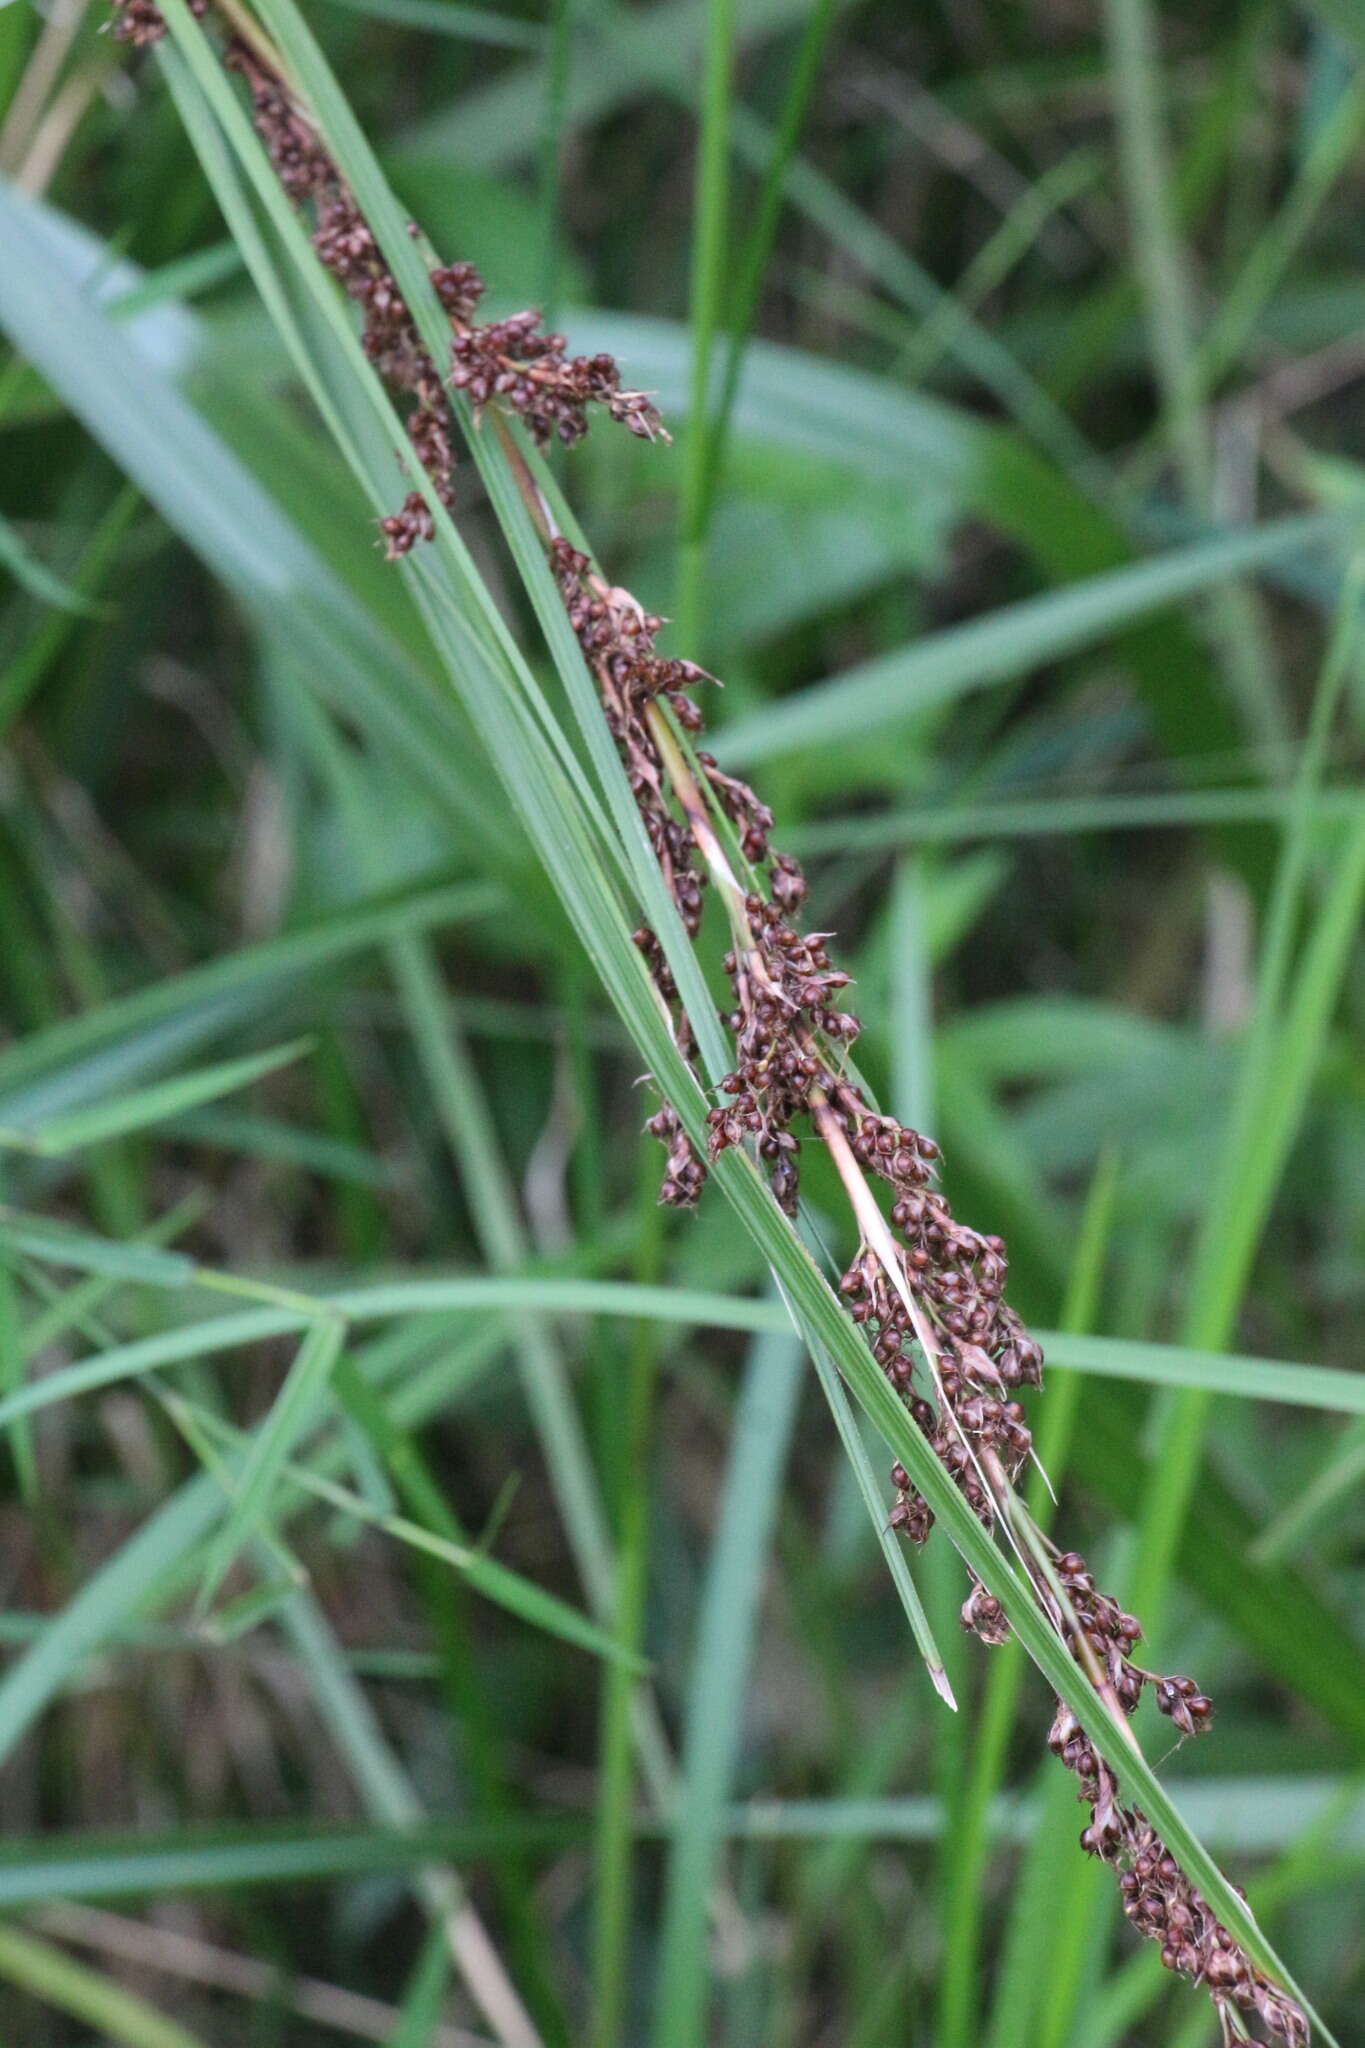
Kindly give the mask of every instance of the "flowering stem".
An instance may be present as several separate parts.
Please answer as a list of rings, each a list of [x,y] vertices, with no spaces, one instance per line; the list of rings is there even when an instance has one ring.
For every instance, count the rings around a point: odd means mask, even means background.
[[[1129,1747],[1138,1748],[1128,1720],[1048,1555],[1046,1542],[1011,1483],[997,1452],[990,1446],[967,1445],[1030,1578],[1039,1592],[1039,1604],[1065,1641],[1068,1636],[1075,1655]],[[834,1163],[865,1244],[872,1250],[904,1307],[934,1383],[943,1414],[953,1416],[952,1406],[943,1398],[938,1343],[929,1318],[908,1281],[900,1251],[851,1148],[843,1122],[822,1089],[812,1089],[809,1099],[812,1122]],[[670,783],[714,883],[725,903],[737,950],[743,952],[747,968],[770,987],[765,964],[749,933],[743,890],[714,831],[704,797],[658,702],[649,705],[646,718]]]
[[[705,753],[695,769],[677,734],[700,732],[703,719],[688,693],[704,672],[655,648],[662,622],[606,580],[565,537],[503,415],[518,414],[538,446],[579,439],[595,406],[647,439],[663,431],[646,394],[624,390],[610,356],[565,358],[563,336],[543,334],[533,312],[476,325],[483,280],[471,264],[439,265],[421,240],[422,258],[450,322],[450,366],[429,352],[375,236],[276,50],[237,0],[216,0],[232,30],[224,60],[246,78],[255,125],[291,198],[311,211],[317,255],[363,312],[365,349],[392,390],[412,402],[405,421],[414,454],[442,505],[454,503],[451,384],[497,437],[601,696],[602,708],[658,863],[689,938],[700,930],[704,881],[719,892],[731,933],[737,1063],[708,1118],[711,1154],[742,1144],[767,1165],[776,1200],[794,1216],[799,1196],[797,1128],[810,1127],[834,1163],[862,1240],[841,1288],[874,1356],[973,1512],[988,1529],[999,1520],[1045,1613],[1122,1733],[1146,1683],[1155,1685],[1157,1706],[1188,1736],[1207,1723],[1211,1704],[1187,1677],[1158,1677],[1132,1661],[1140,1625],[1097,1586],[1078,1553],[1054,1553],[1012,1485],[1033,1450],[1026,1414],[1015,1394],[1041,1382],[1042,1352],[1003,1297],[1008,1258],[1002,1240],[961,1225],[933,1183],[938,1146],[877,1110],[842,1054],[860,1026],[837,1002],[850,977],[829,958],[823,933],[803,933],[794,920],[808,889],[797,863],[768,846],[773,812]],[[1228,1936],[1138,1810],[1121,1807],[1114,1775],[1060,1705],[1049,1743],[1076,1779],[1092,1817],[1082,1841],[1117,1870],[1127,1912],[1141,1932],[1163,1943],[1163,1961],[1211,1989],[1226,2028],[1229,1999],[1292,2048],[1307,2044],[1307,2017]],[[707,1166],[667,1101],[649,1126],[670,1148],[663,1199],[690,1204],[701,1193]],[[691,1059],[697,1042],[656,933],[643,926],[634,936],[678,1048]],[[436,532],[429,495],[417,490],[380,525],[395,559]],[[934,1518],[899,1464],[891,1524],[922,1542]],[[989,1644],[1008,1633],[1000,1602],[977,1580],[962,1618]],[[149,42],[165,31],[154,0],[115,0],[126,40]],[[730,0],[712,0],[713,101],[728,57]],[[704,513],[684,531],[684,611],[693,616]],[[707,276],[713,291],[723,183],[711,179]],[[697,405],[690,459],[705,479],[705,406]],[[915,1351],[926,1361],[938,1412],[915,1391]],[[723,819],[736,829],[740,873],[726,853]],[[894,1190],[888,1220],[874,1191],[877,1180]]]

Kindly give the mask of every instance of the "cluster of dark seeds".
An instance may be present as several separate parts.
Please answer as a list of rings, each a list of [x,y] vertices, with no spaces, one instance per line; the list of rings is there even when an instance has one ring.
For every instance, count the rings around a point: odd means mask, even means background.
[[[622,389],[616,361],[607,353],[567,358],[563,335],[541,332],[539,314],[527,311],[456,334],[453,344],[453,384],[467,393],[478,414],[493,399],[519,414],[540,447],[557,440],[568,447],[583,437],[589,427],[588,408],[596,403],[605,407],[610,416],[639,437],[668,439],[655,408],[644,393]]]
[[[1184,1737],[1203,1733],[1212,1720],[1212,1704],[1191,1678],[1182,1675],[1160,1676],[1135,1663],[1132,1654],[1143,1633],[1138,1619],[1124,1611],[1112,1596],[1097,1589],[1094,1579],[1079,1552],[1053,1552],[1053,1570],[1066,1595],[1070,1621],[1081,1633],[1103,1671],[1115,1698],[1126,1713],[1135,1711],[1146,1685],[1152,1688],[1158,1709],[1170,1719]]]
[[[411,398],[406,424],[413,452],[445,506],[453,503],[455,456],[449,407],[439,371],[422,342],[405,301],[354,198],[309,121],[278,80],[246,43],[236,38],[227,47],[226,63],[244,77],[250,97],[253,121],[284,189],[296,203],[311,203],[314,215],[313,245],[322,263],[362,310],[362,345],[392,391]],[[389,559],[394,559],[435,534],[431,511],[421,491],[412,490],[398,511],[379,521]],[[434,271],[433,280],[452,319],[469,319],[483,291],[483,282],[471,264]]]
[[[773,899],[751,891],[742,905],[750,943],[727,953],[724,962],[736,1003],[727,1020],[736,1040],[736,1068],[720,1082],[724,1100],[708,1113],[712,1157],[753,1134],[780,1206],[794,1215],[799,1197],[798,1143],[791,1124],[809,1112],[812,1090],[836,1085],[831,1063],[836,1047],[851,1044],[859,1029],[856,1019],[837,1005],[851,977],[832,966],[824,945],[830,933],[800,933],[775,893],[792,909],[800,908],[807,884],[795,863],[779,855],[773,862]]]
[[[1080,1796],[1092,1815],[1080,1838],[1082,1847],[1115,1868],[1124,1912],[1139,1933],[1159,1944],[1164,1966],[1209,1989],[1220,2018],[1226,2048],[1255,2048],[1242,2031],[1238,2014],[1254,2013],[1271,2036],[1293,2048],[1306,2048],[1310,2038],[1307,2020],[1299,2006],[1264,1976],[1202,1898],[1142,1813],[1122,1805],[1115,1776],[1095,1751],[1068,1708],[1060,1702],[1049,1736],[1049,1748],[1077,1778]]]
[[[701,924],[703,874],[689,823],[675,817],[667,798],[665,770],[644,713],[660,697],[666,698],[684,729],[699,730],[702,716],[688,691],[707,677],[695,664],[658,655],[655,642],[664,621],[640,607],[627,591],[606,587],[593,573],[589,559],[560,536],[551,546],[551,566],[571,625],[598,684],[606,722],[616,744],[659,865],[689,936],[695,936]],[[677,999],[656,940],[648,933],[637,935],[662,993],[673,1009]]]
[[[860,1168],[889,1188],[897,1273],[865,1242],[840,1282],[850,1313],[909,1414],[982,1522],[992,1523],[1000,1497],[1031,1455],[1031,1436],[1018,1392],[1041,1385],[1042,1352],[1004,1301],[1006,1246],[957,1223],[934,1181],[937,1145],[877,1111],[845,1071],[858,1020],[839,1005],[849,977],[830,963],[824,932],[801,933],[793,921],[808,892],[798,864],[769,848],[772,812],[704,752],[697,766],[766,891],[751,887],[727,962],[738,1059],[710,1116],[710,1154],[750,1141],[767,1165],[776,1197],[790,1212],[798,1199],[796,1122],[833,1114]],[[661,620],[596,575],[587,556],[555,537],[549,557],[567,613],[588,661],[655,854],[689,935],[700,929],[707,820],[690,814],[666,771],[650,708],[663,699],[686,734],[703,728],[690,688],[707,677],[695,664],[657,653]],[[415,454],[448,504],[454,460],[445,390],[366,222],[303,112],[251,48],[233,39],[226,60],[246,78],[256,125],[286,192],[314,208],[317,255],[363,310],[365,349],[391,388],[412,398],[408,429]],[[1120,1804],[1118,1781],[1060,1702],[1049,1745],[1077,1780],[1090,1816],[1081,1844],[1117,1869],[1125,1912],[1140,1932],[1159,1943],[1164,1964],[1210,1989],[1228,2048],[1250,2048],[1235,2014],[1255,2013],[1274,2040],[1305,2048],[1310,2034],[1303,2011],[1264,1977],[1207,1907],[1143,1815]],[[646,438],[663,431],[644,394],[624,390],[610,357],[565,359],[563,337],[542,334],[532,313],[478,327],[472,321],[484,284],[470,264],[435,268],[431,278],[452,323],[453,381],[479,410],[495,402],[521,415],[538,443],[579,439],[592,403]],[[1132,1662],[1140,1625],[1095,1585],[1082,1557],[1051,1549],[1051,1571],[1033,1573],[1038,1599],[1074,1655],[1119,1711],[1131,1713],[1149,1684],[1160,1709],[1186,1737],[1208,1726],[1212,1706],[1188,1677],[1159,1677]],[[666,1103],[648,1123],[669,1154],[661,1199],[684,1205],[699,1199],[707,1169]],[[655,933],[635,933],[685,1058],[695,1057],[695,1037]],[[892,1524],[918,1543],[928,1538],[933,1517],[902,1464],[894,1465]],[[961,1618],[988,1645],[1005,1641],[1009,1628],[999,1601],[975,1578]],[[433,532],[425,501],[415,491],[383,528],[393,557]],[[144,45],[165,31],[152,0],[114,0],[120,37]],[[916,1384],[924,1331],[932,1387]]]
[[[981,1459],[992,1453],[1009,1479],[1014,1479],[1031,1454],[1031,1436],[1018,1392],[1041,1384],[1042,1352],[1002,1298],[1008,1262],[1004,1242],[958,1224],[933,1178],[939,1153],[934,1141],[873,1110],[847,1080],[831,1092],[855,1156],[864,1169],[890,1186],[890,1219],[900,1252],[902,1280],[933,1326],[936,1407],[914,1395],[916,1335],[901,1287],[893,1286],[872,1249],[864,1245],[839,1284],[854,1318],[868,1327],[871,1350],[975,1513],[989,1525],[994,1515]],[[908,1488],[900,1489],[898,1503],[911,1511],[903,1526],[922,1542],[933,1522],[927,1506]]]
[[[703,717],[689,691],[708,677],[695,663],[659,655],[656,643],[663,619],[645,611],[627,591],[607,586],[594,573],[589,558],[561,536],[551,543],[550,562],[567,615],[597,684],[607,725],[614,740],[658,864],[686,931],[694,938],[700,929],[705,873],[689,822],[676,816],[668,800],[666,771],[646,716],[649,705],[665,698],[685,732],[700,731]],[[647,1130],[665,1147],[667,1158],[660,1199],[670,1206],[693,1206],[700,1197],[707,1172],[672,1106],[664,1102],[647,1123]],[[633,933],[670,1019],[676,1043],[686,1058],[695,1056],[695,1038],[659,941],[648,925],[642,925]]]
[[[362,345],[392,391],[411,400],[406,425],[413,453],[445,506],[453,504],[454,450],[451,413],[444,384],[365,218],[310,122],[277,76],[246,41],[233,35],[226,44],[224,61],[246,79],[256,128],[284,189],[298,204],[311,204],[316,222],[312,241],[321,261],[363,311]],[[541,332],[540,314],[529,310],[480,327],[474,318],[485,284],[472,263],[435,266],[429,275],[452,326],[450,384],[468,393],[478,412],[492,400],[520,416],[539,445],[576,442],[587,430],[589,406],[599,405],[638,437],[668,439],[646,393],[623,389],[615,360],[607,354],[566,358],[564,336]],[[422,492],[412,490],[398,511],[379,521],[389,560],[434,537],[433,516]],[[114,0],[116,37],[141,47],[159,40],[167,28],[154,0]],[[197,16],[206,13],[209,0],[189,0]]]

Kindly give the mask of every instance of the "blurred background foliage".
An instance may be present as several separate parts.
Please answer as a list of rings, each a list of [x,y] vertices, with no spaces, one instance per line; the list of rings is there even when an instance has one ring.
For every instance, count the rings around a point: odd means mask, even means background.
[[[1040,1754],[1044,1687],[956,1637],[962,1572],[944,1541],[913,1561],[963,1712],[934,1698],[820,1396],[764,1306],[758,1264],[719,1204],[664,1220],[634,1058],[437,668],[421,623],[244,274],[156,59],[115,44],[99,0],[0,9],[0,323],[15,344],[0,370],[0,889],[4,1159],[0,1363],[4,1384],[117,1352],[107,1385],[7,1417],[0,1680],[0,2015],[29,2042],[464,2042],[490,2029],[438,1934],[460,1883],[544,2041],[1047,2048],[1212,2042],[1213,2021],[1122,1933],[1107,1879],[1079,1858],[1070,1785]],[[1157,1605],[1160,1667],[1194,1670],[1220,1704],[1217,1732],[1168,1775],[1344,2041],[1360,2026],[1364,1726],[1360,1384],[1209,1401],[1175,1344],[1354,1369],[1365,1289],[1365,986],[1342,838],[1358,823],[1365,674],[1356,626],[1364,356],[1365,36],[1349,5],[1149,6],[562,0],[551,11],[428,0],[315,0],[307,14],[400,196],[445,258],[477,261],[499,312],[532,302],[660,398],[674,450],[600,430],[557,467],[602,559],[726,685],[707,705],[722,763],[757,780],[856,974],[862,1063],[886,1101],[939,1136],[958,1213],[1010,1239],[1014,1301],[1097,1369],[1053,1375],[1060,1524]],[[208,1540],[215,1427],[262,1425],[296,1349],[289,1301],[393,1284],[398,1305],[297,1357],[337,1398],[302,1451],[312,1495],[266,1470],[226,1552]],[[595,1527],[624,1560],[610,1636],[639,1635],[653,1678],[636,1698],[589,1641]],[[459,523],[528,647],[535,636],[470,465],[460,468]],[[533,1274],[547,1294],[424,1299],[429,1276]],[[1278,976],[1266,910],[1292,846],[1302,902]],[[582,1279],[652,1284],[649,1318],[553,1287]],[[681,1768],[685,1822],[670,1846],[652,1815]],[[206,1617],[192,1591],[214,1560],[223,1575]]]

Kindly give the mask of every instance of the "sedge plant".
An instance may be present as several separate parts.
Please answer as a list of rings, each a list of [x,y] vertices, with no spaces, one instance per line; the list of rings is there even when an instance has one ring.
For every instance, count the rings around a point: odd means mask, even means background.
[[[397,211],[292,2],[121,1],[117,34],[138,46],[162,41],[169,22],[182,61],[226,138],[287,241],[305,221],[313,262],[360,308],[360,352],[404,420],[407,492],[378,518],[389,560],[409,562],[428,613],[444,602],[454,670],[513,668],[517,703],[472,696],[510,790],[523,809],[560,811],[568,843],[533,834],[585,938],[645,1057],[662,1099],[648,1126],[666,1149],[662,1201],[691,1206],[714,1177],[749,1225],[808,1344],[833,1360],[896,1452],[889,1528],[920,1545],[944,1522],[969,1567],[962,1624],[988,1646],[1017,1635],[1058,1688],[1049,1748],[1074,1778],[1087,1815],[1080,1846],[1114,1870],[1126,1916],[1172,1970],[1208,1990],[1226,2048],[1259,2038],[1306,2048],[1309,2011],[1243,1905],[1181,1826],[1142,1758],[1128,1723],[1146,1690],[1183,1739],[1207,1729],[1213,1705],[1189,1676],[1157,1672],[1138,1658],[1142,1626],[1032,1515],[1019,1485],[1035,1454],[1022,1392],[1041,1386],[1042,1351],[1006,1301],[1007,1248],[957,1221],[937,1186],[935,1142],[881,1111],[852,1059],[859,1028],[825,934],[800,929],[806,882],[797,861],[772,847],[773,811],[702,746],[697,694],[713,680],[692,660],[659,652],[662,622],[601,570],[534,452],[581,439],[596,409],[643,438],[667,437],[651,398],[624,385],[611,355],[577,356],[531,312],[481,322],[482,277],[470,262],[442,263]],[[473,574],[451,522],[459,428],[477,456],[573,700],[602,791],[590,787],[539,692],[509,658],[500,621],[467,614]],[[846,1197],[850,1244],[836,1304],[795,1235],[803,1148],[822,1148]],[[717,1020],[696,962],[707,888],[722,904],[731,1007]],[[596,835],[643,914],[622,950],[624,905],[614,883],[587,890],[584,860]],[[241,77],[264,161],[244,145],[241,112],[214,63]],[[252,216],[225,160],[216,181],[242,233]],[[270,255],[257,244],[257,273],[290,326]],[[539,790],[517,747],[535,735]],[[372,392],[380,432],[398,416]],[[452,561],[460,571],[444,599],[438,588]],[[343,447],[358,452],[349,425],[335,421]]]

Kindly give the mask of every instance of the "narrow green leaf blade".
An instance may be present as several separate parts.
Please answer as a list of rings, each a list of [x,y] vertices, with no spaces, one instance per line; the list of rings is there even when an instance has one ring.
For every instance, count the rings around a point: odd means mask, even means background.
[[[263,1052],[222,1062],[126,1094],[115,1099],[53,1119],[28,1132],[0,1132],[0,1144],[7,1140],[47,1157],[58,1156],[139,1131],[237,1091],[299,1059],[312,1048],[312,1040],[300,1039]]]
[[[337,1316],[316,1322],[307,1332],[264,1426],[256,1433],[236,1480],[236,1490],[230,1511],[210,1550],[198,1599],[201,1615],[207,1608],[239,1552],[268,1519],[272,1495],[291,1452],[313,1418],[346,1336],[346,1323]]]

